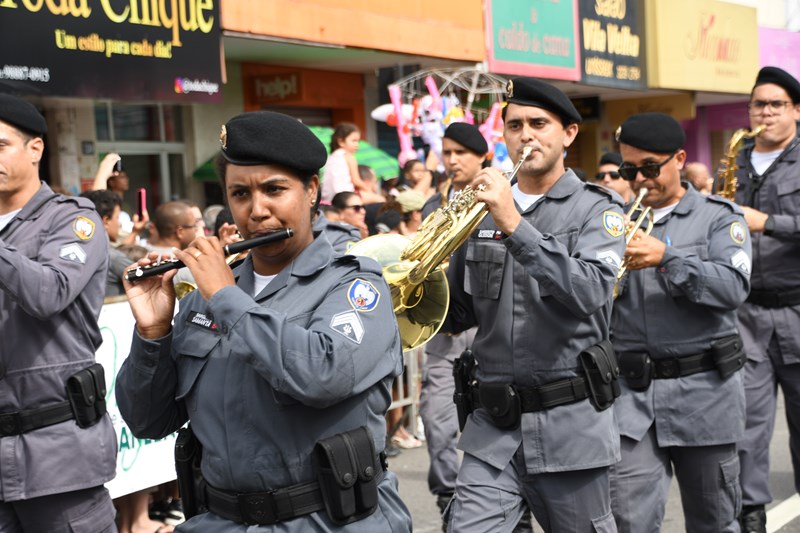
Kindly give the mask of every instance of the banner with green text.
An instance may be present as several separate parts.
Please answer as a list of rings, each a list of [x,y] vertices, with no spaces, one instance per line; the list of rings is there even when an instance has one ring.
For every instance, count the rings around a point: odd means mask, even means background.
[[[578,0],[486,0],[487,52],[489,71],[498,74],[533,76],[552,79],[577,81],[581,79],[580,59],[578,41],[579,36],[577,22]]]
[[[221,102],[221,69],[219,0],[0,0],[0,91],[34,95],[103,98],[138,101]]]

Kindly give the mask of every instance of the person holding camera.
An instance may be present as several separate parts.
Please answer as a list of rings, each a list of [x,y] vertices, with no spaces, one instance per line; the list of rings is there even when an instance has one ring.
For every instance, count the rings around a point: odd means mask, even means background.
[[[740,207],[717,196],[705,196],[681,180],[680,171],[686,159],[685,135],[679,123],[668,114],[646,113],[630,116],[617,131],[623,161],[618,171],[638,195],[646,189],[640,205],[652,209],[652,232],[646,235],[650,215],[644,212],[631,213],[631,217],[644,223],[627,246],[625,257],[627,271],[620,284],[613,311],[611,332],[619,363],[622,394],[614,405],[621,434],[621,461],[612,467],[612,504],[619,532],[649,532],[661,529],[673,471],[679,484],[687,531],[714,533],[739,531],[739,463],[735,444],[744,431],[743,345],[737,331],[736,310],[748,295],[751,263],[750,236]]]
[[[0,325],[0,460],[0,531],[97,533],[116,531],[113,502],[103,484],[115,476],[117,443],[111,421],[105,410],[106,389],[102,367],[95,362],[95,352],[103,340],[97,321],[104,298],[108,258],[107,239],[102,222],[89,199],[56,194],[39,177],[39,167],[45,147],[46,120],[32,104],[9,95],[0,95]]]
[[[319,171],[326,161],[326,149],[307,127],[287,115],[262,111],[239,114],[225,123],[220,136],[222,151],[218,167],[233,219],[245,240],[287,229],[293,232],[289,238],[251,249],[243,263],[231,271],[218,238],[199,238],[175,254],[190,270],[199,288],[185,296],[174,319],[175,293],[171,279],[175,271],[124,283],[136,323],[130,354],[118,374],[116,395],[122,415],[137,438],[162,438],[190,422],[193,435],[182,429],[175,449],[186,522],[177,527],[180,532],[251,531],[256,524],[281,532],[334,531],[411,531],[411,516],[398,495],[396,476],[387,469],[383,452],[385,437],[384,416],[390,404],[392,382],[402,369],[401,344],[389,290],[378,263],[370,259],[335,253],[323,232],[312,229],[318,201]]]

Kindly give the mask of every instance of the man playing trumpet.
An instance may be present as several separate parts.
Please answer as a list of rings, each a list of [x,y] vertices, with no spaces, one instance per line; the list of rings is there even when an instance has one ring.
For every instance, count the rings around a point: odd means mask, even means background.
[[[652,208],[654,228],[648,236],[640,229],[625,249],[628,274],[622,278],[613,312],[611,333],[620,368],[622,395],[614,405],[621,434],[621,461],[611,469],[612,505],[619,532],[647,532],[661,529],[673,468],[680,487],[687,530],[697,532],[738,532],[738,458],[735,447],[744,430],[743,350],[736,326],[736,310],[748,294],[751,259],[750,239],[741,209],[722,198],[705,196],[680,181],[680,171],[686,159],[684,131],[676,120],[662,113],[644,113],[629,117],[617,131],[623,162],[618,172],[631,183],[635,194],[646,188],[641,205]]]

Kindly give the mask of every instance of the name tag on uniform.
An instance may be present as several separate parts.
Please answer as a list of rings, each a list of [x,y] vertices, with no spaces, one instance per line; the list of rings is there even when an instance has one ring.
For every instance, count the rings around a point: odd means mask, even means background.
[[[214,322],[213,317],[200,312],[193,311],[189,313],[186,321],[187,323],[210,331],[218,334],[218,325]]]
[[[504,234],[500,230],[484,229],[478,229],[473,232],[472,238],[483,240],[499,240],[503,238]]]

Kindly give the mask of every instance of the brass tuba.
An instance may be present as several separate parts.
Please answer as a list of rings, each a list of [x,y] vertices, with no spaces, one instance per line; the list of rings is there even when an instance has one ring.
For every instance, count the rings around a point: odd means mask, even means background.
[[[641,203],[649,191],[644,187],[640,189],[639,193],[626,214],[628,221],[625,232],[625,240],[626,246],[630,243],[637,231],[644,226],[644,234],[649,235],[654,227],[654,219],[651,207],[642,208]],[[618,270],[616,277],[616,281],[613,292],[613,298],[616,299],[619,295],[620,282],[627,271],[629,259],[625,258],[622,262]],[[632,216],[638,212],[638,216],[635,221]]]
[[[736,170],[739,168],[736,164],[736,159],[741,147],[742,141],[747,138],[753,138],[761,134],[765,129],[766,125],[760,125],[751,131],[743,128],[735,131],[728,144],[725,156],[721,161],[721,166],[718,172],[718,195],[730,201],[735,201],[737,185],[737,179],[735,175]]]
[[[393,308],[396,316],[404,352],[425,344],[442,326],[449,306],[449,290],[444,270],[451,254],[464,242],[488,213],[487,205],[476,200],[477,191],[468,186],[456,194],[445,206],[439,208],[425,219],[413,239],[398,235],[375,235],[358,242],[347,253],[371,257],[382,265],[384,276],[391,290]],[[533,149],[526,146],[519,160],[507,177],[511,180]]]

